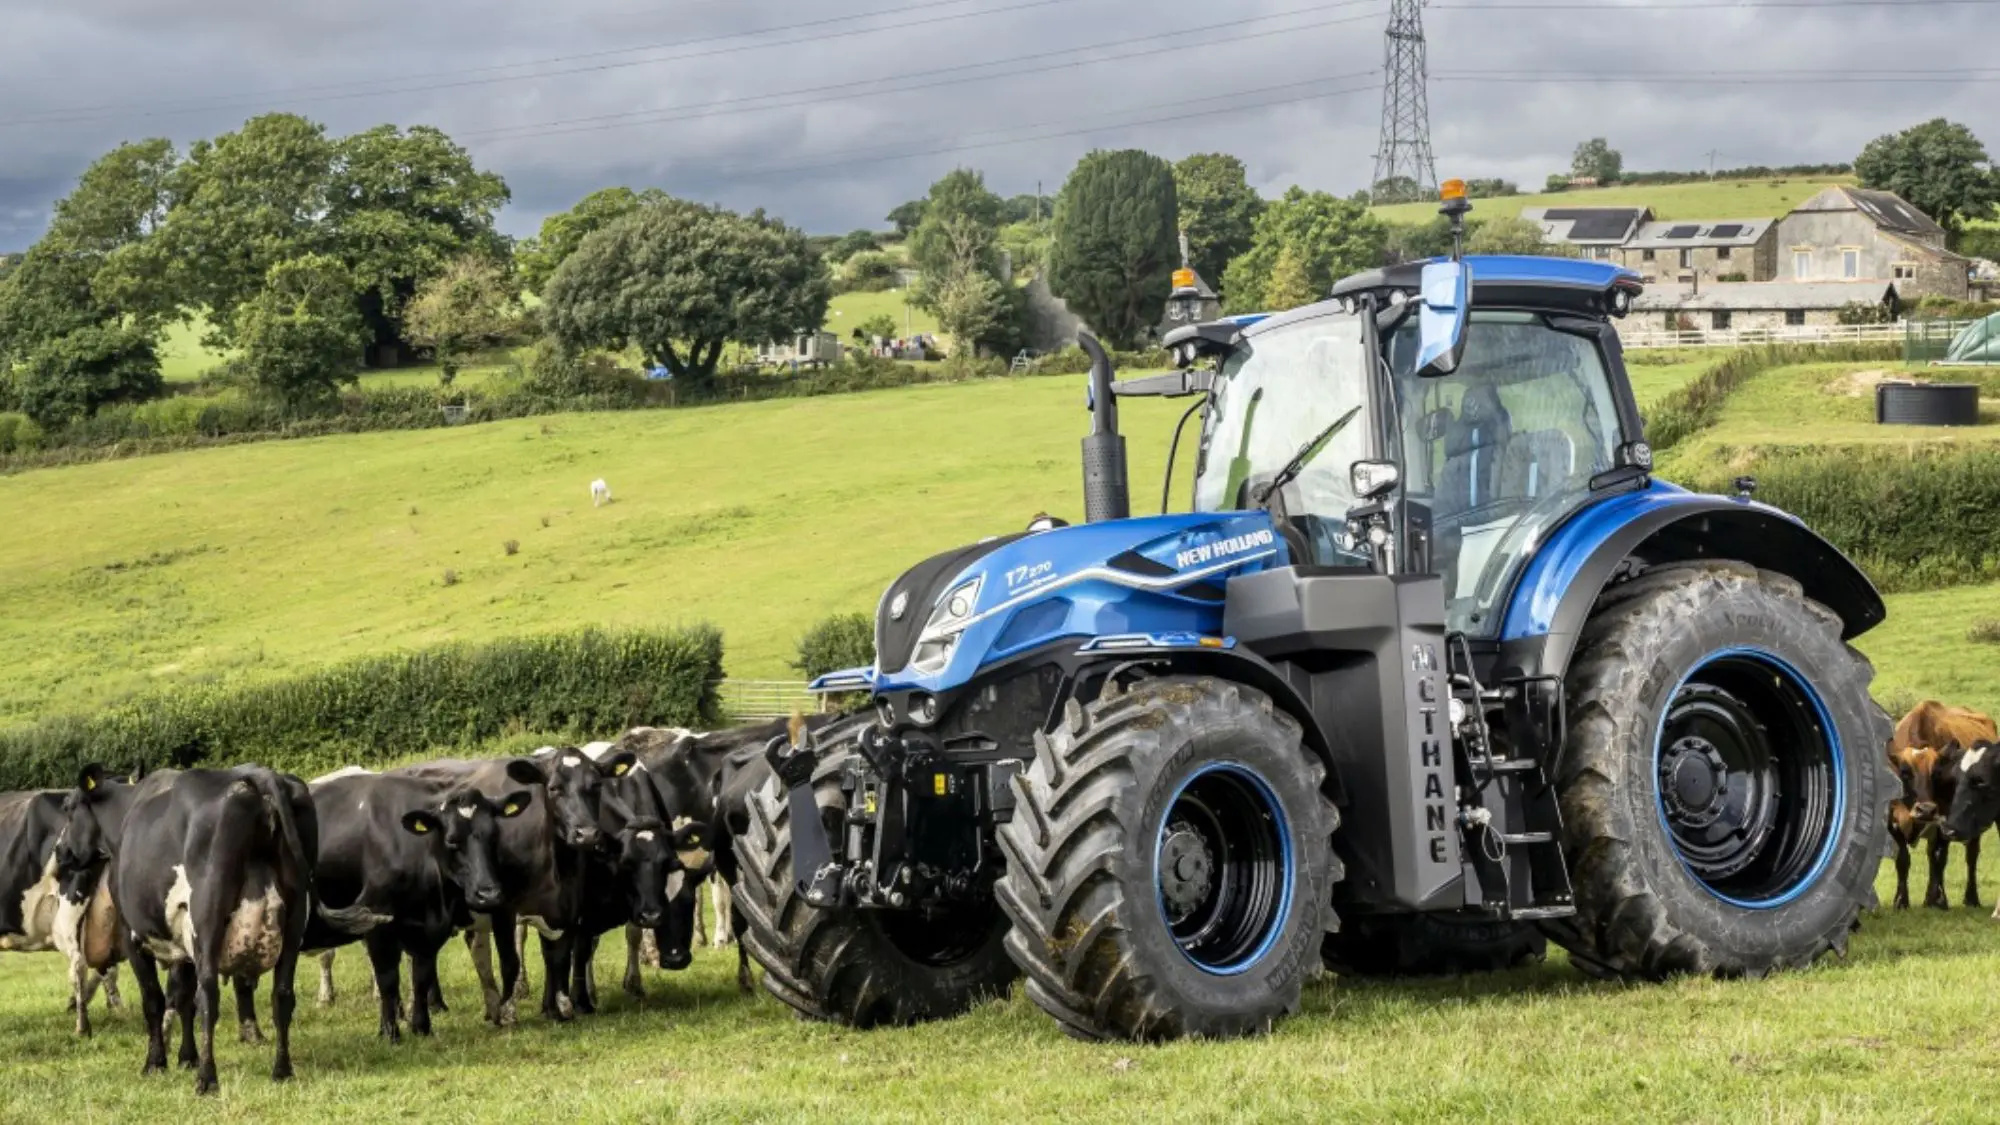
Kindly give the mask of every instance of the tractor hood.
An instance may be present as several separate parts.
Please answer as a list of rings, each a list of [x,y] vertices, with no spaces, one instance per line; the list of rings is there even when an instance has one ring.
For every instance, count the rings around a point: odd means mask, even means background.
[[[935,693],[961,686],[990,665],[1069,637],[1081,641],[1128,634],[1220,633],[1225,585],[1230,577],[1289,564],[1289,552],[1266,512],[1188,513],[1088,524],[988,540],[926,559],[899,578],[884,594],[876,618],[877,666],[824,676],[812,686],[822,691],[923,689]]]

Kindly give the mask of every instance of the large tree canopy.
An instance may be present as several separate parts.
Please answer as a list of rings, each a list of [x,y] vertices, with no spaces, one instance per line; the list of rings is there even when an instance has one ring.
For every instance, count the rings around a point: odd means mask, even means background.
[[[1226,154],[1193,154],[1174,166],[1174,174],[1178,200],[1180,229],[1187,237],[1193,267],[1213,284],[1219,284],[1229,262],[1250,247],[1257,219],[1266,203],[1249,185],[1242,160]]]
[[[1179,210],[1173,168],[1163,160],[1139,150],[1092,152],[1073,170],[1057,197],[1050,254],[1050,287],[1070,308],[1106,337],[1119,344],[1137,344],[1147,329],[1162,320],[1178,256],[1177,219]]]
[[[669,196],[658,188],[635,191],[629,187],[620,186],[598,190],[586,196],[569,210],[551,215],[544,219],[537,236],[524,242],[517,248],[516,263],[523,284],[530,292],[540,293],[560,266],[584,239],[643,206],[668,200]]]
[[[911,259],[922,272],[941,279],[974,268],[991,270],[997,265],[994,252],[1004,207],[1002,199],[987,188],[981,172],[958,168],[932,185],[920,218],[910,238]]]
[[[1298,278],[1280,276],[1285,292],[1271,293],[1271,282],[1287,252],[1304,273],[1311,292],[1323,298],[1337,279],[1381,264],[1388,235],[1384,225],[1359,202],[1340,199],[1325,192],[1309,192],[1295,186],[1261,215],[1251,249],[1231,263],[1225,275],[1226,306],[1233,312],[1252,312],[1271,308],[1274,298],[1293,299]],[[1286,273],[1294,268],[1286,263]]]
[[[1606,138],[1598,137],[1579,143],[1573,155],[1571,173],[1573,177],[1594,179],[1601,184],[1608,184],[1618,179],[1622,172],[1622,154],[1609,146]]]
[[[561,342],[574,348],[638,348],[650,362],[663,363],[678,376],[702,382],[713,375],[724,344],[731,341],[754,346],[817,330],[824,320],[832,289],[823,258],[812,250],[804,234],[758,212],[745,216],[676,199],[640,209],[585,238],[555,273],[544,291],[546,324]]]
[[[1882,136],[1868,144],[1854,162],[1854,169],[1863,187],[1894,192],[1913,204],[1953,235],[1962,230],[1966,222],[1991,216],[2000,200],[2000,171],[1993,166],[1982,143],[1968,128],[1940,117],[1898,133]]]

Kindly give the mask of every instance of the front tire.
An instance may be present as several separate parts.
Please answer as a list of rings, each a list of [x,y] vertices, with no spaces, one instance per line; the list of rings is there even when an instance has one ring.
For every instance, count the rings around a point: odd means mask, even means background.
[[[1057,730],[1036,736],[1036,759],[1015,780],[1016,812],[998,834],[1008,862],[996,894],[1013,924],[1006,948],[1027,976],[1027,995],[1078,1038],[1160,1040],[1190,1035],[1221,1038],[1262,1033],[1299,1006],[1303,980],[1318,968],[1319,943],[1335,922],[1330,901],[1342,869],[1330,846],[1339,815],[1320,790],[1325,768],[1301,743],[1301,728],[1261,693],[1230,681],[1169,677],[1122,689],[1114,683],[1093,703],[1069,702]]]
[[[1843,953],[1860,910],[1876,905],[1874,879],[1887,850],[1886,809],[1896,790],[1882,753],[1892,724],[1868,694],[1873,668],[1841,640],[1841,620],[1786,577],[1727,562],[1663,566],[1604,593],[1584,631],[1568,677],[1568,746],[1557,777],[1578,914],[1548,928],[1582,968],[1598,974],[1656,979],[1682,972],[1737,976],[1805,966],[1827,952]]]
[[[846,908],[824,909],[806,904],[793,874],[788,795],[774,777],[749,797],[749,832],[737,842],[741,876],[732,905],[745,919],[744,946],[763,968],[765,989],[806,1017],[861,1028],[904,1025],[956,1016],[982,1000],[1005,994],[1018,973],[1002,946],[1007,921],[990,902],[928,912]],[[846,800],[839,784],[842,765],[854,752],[835,742],[822,756],[812,779],[822,815],[837,820]]]

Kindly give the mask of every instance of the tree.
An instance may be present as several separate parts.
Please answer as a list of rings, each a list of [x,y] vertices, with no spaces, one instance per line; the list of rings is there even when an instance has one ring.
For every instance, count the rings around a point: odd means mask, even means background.
[[[1249,186],[1243,162],[1227,154],[1195,154],[1173,166],[1178,202],[1178,228],[1187,238],[1192,266],[1205,278],[1218,284],[1229,261],[1249,249],[1257,218],[1265,208],[1265,201]]]
[[[1171,275],[1179,260],[1177,230],[1179,209],[1173,169],[1166,161],[1139,150],[1095,151],[1084,157],[1068,177],[1056,200],[1049,268],[1049,286],[1079,316],[1114,343],[1138,344],[1147,329],[1161,321],[1171,289]]]
[[[331,398],[340,384],[354,382],[366,341],[365,326],[354,297],[355,279],[340,260],[329,255],[308,254],[273,265],[260,292],[237,308],[230,331],[241,351],[235,363],[257,390],[296,408]]]
[[[879,251],[882,245],[880,236],[875,232],[864,228],[855,230],[835,240],[824,255],[830,263],[837,264],[844,262],[858,253]]]
[[[25,355],[12,378],[22,411],[43,428],[54,428],[80,420],[113,403],[143,401],[159,396],[164,385],[152,334],[116,324],[92,324],[46,340]]]
[[[963,344],[1005,347],[1004,342],[1011,334],[1014,309],[1009,299],[1010,287],[992,274],[976,270],[958,272],[932,287],[929,294],[930,306],[935,309],[941,330]]]
[[[899,326],[893,316],[887,313],[879,313],[862,321],[854,327],[854,331],[859,337],[865,339],[877,337],[888,339],[898,336]]]
[[[1305,269],[1313,292],[1323,297],[1340,277],[1380,265],[1389,240],[1386,228],[1363,204],[1341,199],[1324,192],[1309,192],[1295,186],[1281,199],[1272,203],[1258,222],[1251,249],[1232,262],[1225,274],[1226,306],[1233,312],[1252,312],[1268,308],[1267,288],[1283,251],[1290,249]]]
[[[468,256],[458,259],[423,284],[406,312],[406,331],[412,343],[432,350],[441,370],[441,381],[448,385],[454,380],[460,361],[469,354],[495,346],[520,327],[519,300],[512,279],[498,263],[485,256]]]
[[[646,205],[668,199],[667,194],[655,188],[636,192],[632,188],[620,186],[600,190],[587,195],[569,210],[550,215],[543,220],[538,236],[521,243],[516,252],[517,269],[524,286],[530,292],[540,294],[557,269],[586,237]]]
[[[1320,299],[1324,290],[1315,287],[1303,261],[1295,248],[1289,246],[1281,249],[1266,282],[1263,307],[1272,312],[1283,311],[1311,304]]]
[[[1955,237],[1967,222],[1991,216],[2000,200],[2000,170],[1993,166],[1983,145],[1968,128],[1939,117],[1896,134],[1885,135],[1869,143],[1854,162],[1854,170],[1863,187],[1894,192],[1918,208]]]
[[[940,278],[975,268],[991,272],[997,268],[996,244],[1003,206],[1002,200],[986,188],[982,174],[970,169],[956,169],[932,185],[919,222],[909,239],[910,258],[922,273]]]
[[[88,255],[60,250],[44,240],[23,256],[21,262],[0,285],[0,360],[19,359],[50,340],[116,318],[96,300],[92,285],[97,267]]]
[[[1520,195],[1521,191],[1518,185],[1511,181],[1495,178],[1471,179],[1467,181],[1468,196],[1472,198],[1484,199]]]
[[[1610,148],[1606,139],[1600,137],[1590,139],[1578,145],[1573,155],[1571,173],[1574,178],[1590,178],[1602,185],[1617,181],[1622,171],[1622,154]]]
[[[1047,197],[1035,194],[1019,194],[1005,200],[1001,210],[1001,220],[1003,224],[1047,222],[1051,216],[1051,202]]]
[[[846,613],[824,618],[809,629],[797,642],[797,656],[791,666],[810,680],[833,672],[871,664],[875,661],[873,617],[865,613]]]
[[[1430,198],[1414,178],[1404,176],[1387,177],[1374,184],[1369,194],[1369,201],[1377,205],[1415,202]]]
[[[745,216],[676,199],[643,208],[587,237],[554,274],[545,291],[545,319],[556,339],[573,348],[638,349],[649,363],[664,364],[679,377],[699,383],[711,378],[727,341],[755,346],[820,328],[832,293],[825,260],[811,249],[804,234],[758,212]]]
[[[910,201],[898,206],[887,215],[886,220],[894,225],[899,238],[907,238],[913,233],[921,221],[928,201],[920,199]]]
[[[1500,216],[1479,221],[1467,235],[1465,248],[1468,253],[1564,257],[1573,256],[1569,244],[1544,242],[1542,228],[1536,223],[1514,216]]]

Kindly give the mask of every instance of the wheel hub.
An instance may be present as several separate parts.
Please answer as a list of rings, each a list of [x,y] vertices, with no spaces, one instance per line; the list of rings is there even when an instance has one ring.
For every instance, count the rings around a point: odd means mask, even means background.
[[[1659,768],[1660,789],[1671,818],[1691,828],[1702,828],[1714,823],[1725,807],[1730,787],[1730,768],[1717,748],[1705,738],[1689,736],[1676,740],[1662,753]]]
[[[1161,849],[1161,888],[1170,918],[1175,921],[1183,920],[1205,901],[1213,888],[1214,855],[1210,845],[1200,832],[1185,822],[1175,822],[1170,828]]]

